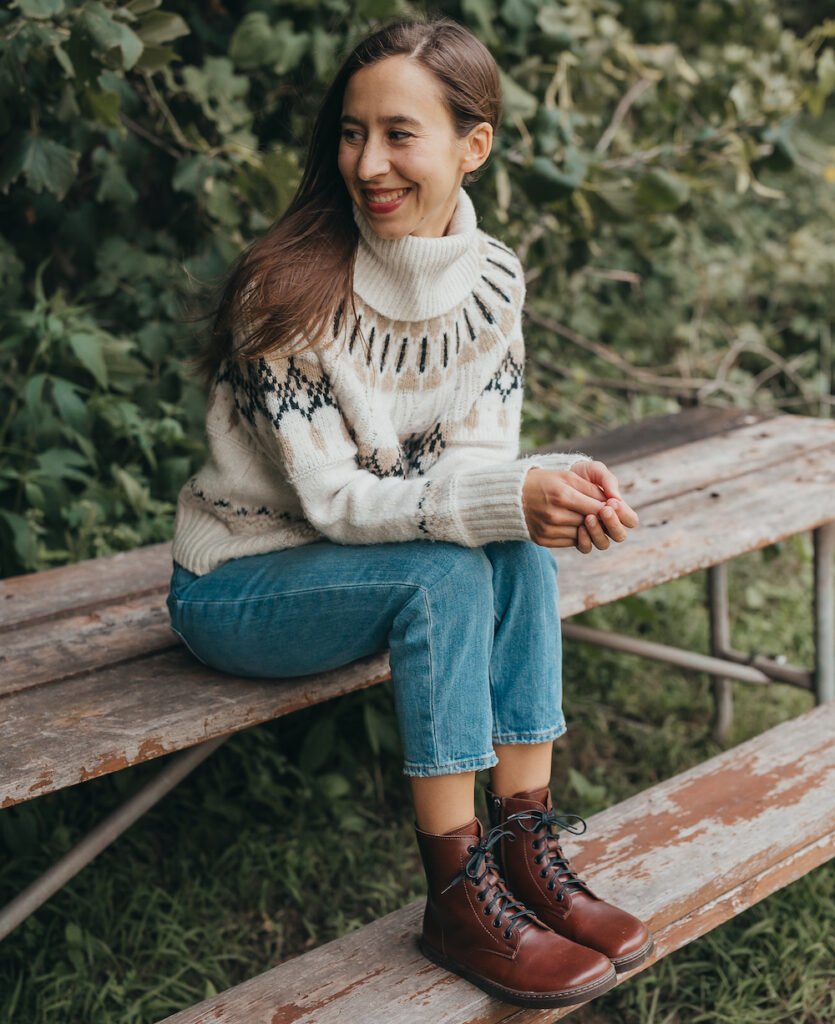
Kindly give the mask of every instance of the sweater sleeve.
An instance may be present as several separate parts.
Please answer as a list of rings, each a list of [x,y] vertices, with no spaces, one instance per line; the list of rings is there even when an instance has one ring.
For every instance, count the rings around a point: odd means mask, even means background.
[[[446,436],[446,444],[438,460],[426,471],[417,470],[426,478],[437,482],[454,475],[459,477],[456,494],[462,518],[467,522],[471,536],[480,544],[487,541],[477,539],[488,526],[490,516],[497,503],[505,505],[509,516],[525,518],[522,509],[522,490],[527,472],[533,466],[566,471],[579,461],[590,461],[591,457],[579,451],[535,453],[519,458],[521,420],[524,390],[525,350],[520,313],[510,336],[508,348],[504,358],[464,419],[455,424]],[[489,508],[485,506],[484,496],[489,494],[491,501]],[[526,528],[525,539],[530,539]]]

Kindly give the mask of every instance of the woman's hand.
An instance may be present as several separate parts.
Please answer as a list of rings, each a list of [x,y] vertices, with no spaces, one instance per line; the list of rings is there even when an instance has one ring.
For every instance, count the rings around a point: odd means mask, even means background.
[[[523,486],[522,501],[528,532],[534,542],[546,547],[563,547],[576,546],[581,553],[589,553],[594,546],[601,550],[607,549],[611,539],[621,543],[626,537],[628,529],[638,525],[638,516],[620,495],[616,478],[602,462],[581,461],[574,464],[570,470],[550,470],[543,467],[533,467],[527,472]]]
[[[617,480],[613,473],[601,461],[584,461],[573,464],[571,472],[598,487],[605,498],[605,503],[598,514],[588,512],[577,530],[576,546],[580,552],[586,554],[591,552],[593,546],[603,551],[609,547],[609,538],[621,542],[626,539],[627,529],[638,525],[639,521],[637,514],[624,500],[620,494]]]

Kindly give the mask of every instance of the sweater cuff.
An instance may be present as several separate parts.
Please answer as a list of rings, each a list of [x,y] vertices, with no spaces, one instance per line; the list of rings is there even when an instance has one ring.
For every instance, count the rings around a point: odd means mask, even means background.
[[[544,468],[558,470],[569,470],[575,463],[583,461],[593,461],[593,457],[580,452],[553,452],[551,453],[535,453],[527,456],[525,460],[528,464],[529,468],[534,466]]]
[[[529,470],[534,467],[568,470],[577,461],[592,461],[590,457],[579,452],[537,454],[507,463],[498,463],[487,469],[465,472],[454,478],[452,500],[454,512],[460,526],[464,546],[473,547],[496,541],[515,540],[531,540],[524,514],[522,495],[525,478]]]
[[[454,478],[452,500],[455,517],[458,521],[464,546],[475,547],[495,541],[531,539],[526,525],[522,502],[522,492],[525,476],[531,467],[523,459],[505,463],[499,462],[488,468],[460,473]]]

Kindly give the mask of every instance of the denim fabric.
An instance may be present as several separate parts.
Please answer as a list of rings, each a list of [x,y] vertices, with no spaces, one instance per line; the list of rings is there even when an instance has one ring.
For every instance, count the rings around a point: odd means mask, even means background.
[[[345,546],[322,539],[304,546],[229,560],[204,576],[197,576],[175,562],[167,603],[173,629],[196,658],[219,671],[243,676],[281,679],[325,671],[388,649],[406,776],[429,776],[485,769],[498,762],[492,743],[534,743],[555,739],[566,730],[561,704],[561,640],[556,561],[549,550],[528,541],[502,541],[470,549],[453,543],[420,541]]]

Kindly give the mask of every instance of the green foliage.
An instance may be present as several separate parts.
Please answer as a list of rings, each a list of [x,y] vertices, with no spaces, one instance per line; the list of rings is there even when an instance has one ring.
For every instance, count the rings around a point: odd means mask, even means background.
[[[182,366],[196,335],[182,318],[192,279],[211,280],[285,209],[299,178],[305,141],[323,88],[354,40],[388,16],[418,10],[399,0],[248,2],[238,10],[160,0],[20,0],[0,13],[0,124],[5,144],[0,166],[0,277],[6,298],[0,320],[0,576],[132,547],[170,536],[177,490],[202,459],[205,398]],[[525,431],[531,443],[699,401],[831,412],[834,150],[820,141],[835,80],[831,22],[785,15],[774,0],[692,5],[465,0],[435,7],[470,26],[491,48],[501,69],[506,115],[474,194],[484,227],[517,248],[529,272],[530,391]]]

